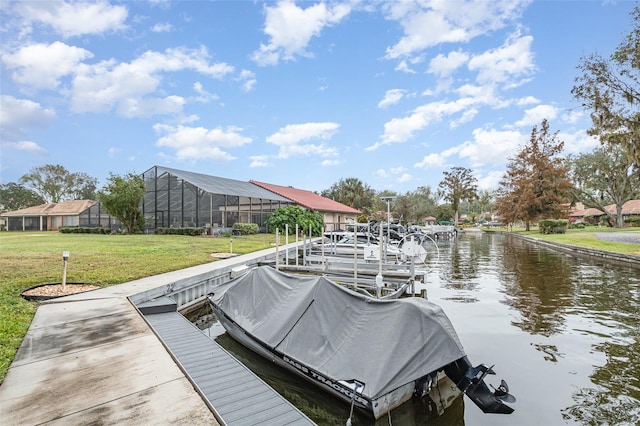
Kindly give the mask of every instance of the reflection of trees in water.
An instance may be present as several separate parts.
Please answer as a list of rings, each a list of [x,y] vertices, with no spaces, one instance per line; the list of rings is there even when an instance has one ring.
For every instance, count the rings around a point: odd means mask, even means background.
[[[583,311],[581,315],[588,317],[599,327],[598,331],[606,340],[599,344],[594,345],[593,349],[606,355],[607,361],[603,366],[597,367],[590,377],[596,388],[581,388],[572,396],[576,404],[563,410],[563,417],[587,424],[640,424],[640,270],[631,268],[608,268],[604,266],[584,268],[580,276],[581,286],[577,304]]]
[[[444,286],[451,289],[473,291],[477,290],[479,285],[479,278],[482,267],[490,257],[491,248],[486,235],[481,234],[469,233],[469,235],[465,234],[456,240],[439,244],[440,248],[441,264],[438,271]]]
[[[514,325],[530,333],[548,336],[558,333],[562,331],[566,320],[566,314],[574,304],[575,287],[572,279],[575,268],[575,262],[568,258],[539,248],[516,238],[505,238],[502,252],[497,258],[503,263],[498,276],[503,284],[506,297],[505,303],[519,311],[522,317],[521,321],[513,321]]]
[[[593,346],[593,351],[605,354],[607,361],[602,367],[594,367],[594,372],[590,378],[595,387],[578,389],[573,396],[575,404],[563,410],[562,414],[565,419],[591,425],[610,424],[640,424],[640,270],[596,261],[586,258],[572,258],[550,252],[514,238],[505,238],[502,255],[502,270],[500,277],[506,296],[506,304],[521,312],[522,320],[513,324],[528,332],[548,336],[563,332],[567,316],[575,315],[588,320],[584,329],[566,331],[600,336],[602,342]],[[550,347],[536,347],[548,356]],[[550,357],[548,361],[555,361],[558,357]]]

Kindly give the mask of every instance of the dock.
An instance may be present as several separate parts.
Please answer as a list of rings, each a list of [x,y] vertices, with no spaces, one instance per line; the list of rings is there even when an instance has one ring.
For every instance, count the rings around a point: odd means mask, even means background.
[[[131,300],[134,296],[224,267],[228,268],[247,259],[263,257],[268,250],[223,260],[88,292],[50,300],[39,305],[33,320],[0,388],[0,417],[2,425],[49,424],[95,424],[250,425],[263,423],[278,424],[314,424],[308,418],[280,396],[212,340],[177,312],[166,312],[166,302],[151,307],[152,313],[143,313]],[[252,388],[263,402],[249,402],[247,390]],[[240,403],[236,398],[245,397]]]

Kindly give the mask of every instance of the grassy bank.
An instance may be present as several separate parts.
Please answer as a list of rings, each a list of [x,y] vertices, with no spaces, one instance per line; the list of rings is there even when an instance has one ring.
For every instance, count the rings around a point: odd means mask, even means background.
[[[580,230],[568,229],[565,234],[540,234],[536,228],[529,231],[514,228],[509,232],[519,233],[533,238],[537,238],[558,243],[604,251],[640,256],[640,244],[633,244],[618,242],[607,241],[598,237],[597,234],[602,233],[632,233],[640,239],[640,229],[636,228],[625,228],[621,229],[611,228],[602,228],[593,227]],[[495,230],[505,231],[507,228],[496,228]]]
[[[212,238],[169,235],[116,235],[62,234],[55,232],[24,233],[20,232],[1,232],[0,239],[1,254],[0,259],[0,383],[2,382],[35,313],[37,303],[25,301],[20,295],[23,290],[39,284],[60,282],[62,278],[62,251],[70,251],[67,273],[67,282],[77,282],[100,285],[104,287],[158,274],[214,261],[213,253],[229,253],[232,247],[234,253],[243,254],[271,247],[275,244],[275,235],[265,234],[238,237],[228,238]]]

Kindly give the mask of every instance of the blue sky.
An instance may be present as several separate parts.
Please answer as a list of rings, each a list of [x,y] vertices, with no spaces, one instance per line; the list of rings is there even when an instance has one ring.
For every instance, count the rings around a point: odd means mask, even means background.
[[[590,151],[599,143],[585,134],[591,120],[570,94],[580,57],[596,52],[608,57],[631,28],[632,1],[456,1],[232,1],[14,2],[1,0],[0,183],[16,182],[33,167],[60,163],[71,172],[85,172],[106,184],[109,174],[142,173],[155,164],[246,181],[255,180],[314,191],[323,191],[342,178],[356,177],[376,190],[411,191],[421,186],[437,187],[445,171],[456,165],[473,169],[481,189],[495,189],[508,161],[529,138],[532,128],[546,118],[565,143],[565,155]]]

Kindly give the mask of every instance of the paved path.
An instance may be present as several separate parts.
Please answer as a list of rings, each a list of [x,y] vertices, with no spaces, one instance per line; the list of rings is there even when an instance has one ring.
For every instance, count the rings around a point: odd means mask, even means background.
[[[630,231],[628,232],[599,232],[595,233],[597,239],[604,241],[625,243],[634,244],[640,244],[640,231]]]
[[[242,257],[236,257],[89,292],[51,300],[39,306],[30,327],[0,388],[0,422],[3,426],[43,424],[128,424],[217,425],[217,420],[127,297],[195,275],[242,262]],[[272,249],[245,255],[246,257],[263,256]]]

